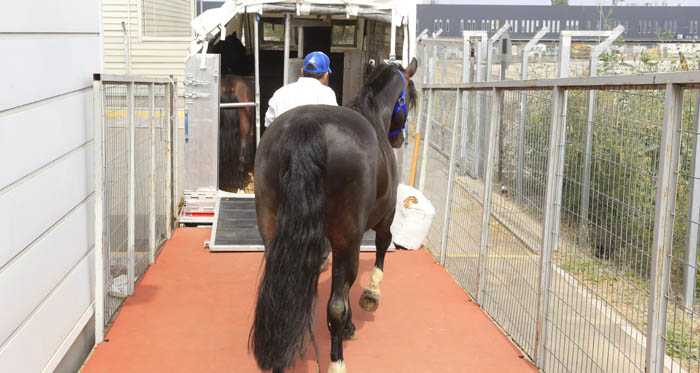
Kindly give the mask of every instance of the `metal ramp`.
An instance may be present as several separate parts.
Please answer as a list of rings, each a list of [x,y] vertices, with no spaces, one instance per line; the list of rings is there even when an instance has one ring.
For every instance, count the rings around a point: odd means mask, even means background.
[[[224,193],[220,192],[217,198],[214,220],[211,236],[208,246],[211,252],[234,251],[264,251],[263,243],[258,230],[254,195]],[[361,251],[375,251],[375,231],[367,231],[361,245]],[[388,251],[393,251],[395,246],[391,245]]]

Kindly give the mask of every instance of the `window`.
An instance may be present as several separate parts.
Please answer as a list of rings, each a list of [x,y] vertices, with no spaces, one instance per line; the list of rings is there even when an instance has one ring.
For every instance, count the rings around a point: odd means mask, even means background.
[[[438,30],[438,23],[437,19],[434,19],[434,32],[437,32]]]
[[[554,32],[560,32],[560,20],[557,20],[556,23],[556,31]]]
[[[578,30],[579,30],[579,22],[577,19],[575,22],[575,29]]]
[[[170,0],[164,3],[162,0],[141,0],[141,20],[140,20],[142,36],[151,37],[184,37],[189,38],[192,34],[190,23],[192,16],[192,6],[193,2],[190,0]]]
[[[332,34],[331,45],[335,47],[356,47],[357,43],[357,25],[356,21],[332,21]]]
[[[439,21],[439,28],[438,30],[442,29],[443,30],[444,30],[443,25],[443,21],[441,18]]]
[[[449,32],[450,30],[450,21],[448,18],[446,21],[446,30],[444,31]]]
[[[262,21],[263,34],[263,38],[262,42],[266,44],[283,44],[285,39],[284,20],[280,18],[263,18]]]

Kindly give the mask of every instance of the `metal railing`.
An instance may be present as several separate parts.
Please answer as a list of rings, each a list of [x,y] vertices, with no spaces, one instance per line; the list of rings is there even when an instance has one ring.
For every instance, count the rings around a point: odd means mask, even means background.
[[[472,297],[543,371],[670,372],[697,371],[700,367],[700,305],[695,294],[700,290],[696,278],[700,202],[698,120],[700,72],[643,75],[448,84],[424,84],[418,130],[424,138],[418,186],[438,211],[424,244]],[[486,106],[477,115],[472,109],[479,100]],[[595,112],[589,116],[589,99],[595,100]],[[481,167],[474,160],[483,159]]]
[[[175,158],[172,147],[175,121],[176,87],[174,80],[97,74],[93,78],[93,92],[95,148],[95,165],[94,170],[96,201],[95,222],[96,252],[96,340],[101,341],[104,336],[105,328],[110,325],[126,297],[134,294],[134,285],[155,261],[156,256],[166,240],[170,238],[173,227],[173,162]]]

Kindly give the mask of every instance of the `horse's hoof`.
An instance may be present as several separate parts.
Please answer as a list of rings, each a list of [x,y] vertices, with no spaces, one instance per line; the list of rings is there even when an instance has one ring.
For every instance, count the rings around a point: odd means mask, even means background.
[[[379,294],[368,289],[365,289],[363,292],[359,301],[361,308],[367,311],[374,311],[378,308],[379,302]]]
[[[328,373],[346,373],[346,366],[343,360],[337,360],[339,361],[331,362],[329,366]]]
[[[344,331],[343,332],[343,340],[348,341],[353,341],[357,339],[358,337],[357,335],[355,326],[349,321],[349,327],[346,327]]]

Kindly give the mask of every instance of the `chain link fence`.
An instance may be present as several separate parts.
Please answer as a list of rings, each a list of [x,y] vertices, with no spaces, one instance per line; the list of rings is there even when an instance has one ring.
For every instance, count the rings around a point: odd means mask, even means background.
[[[97,310],[97,336],[100,340],[104,334],[104,328],[110,325],[127,296],[133,295],[135,283],[141,278],[172,231],[172,133],[173,127],[172,104],[175,93],[174,84],[171,80],[102,75],[96,75],[94,82],[94,97],[96,156],[95,174],[97,206],[95,226],[100,255],[96,261],[97,275],[97,304],[103,304]]]

